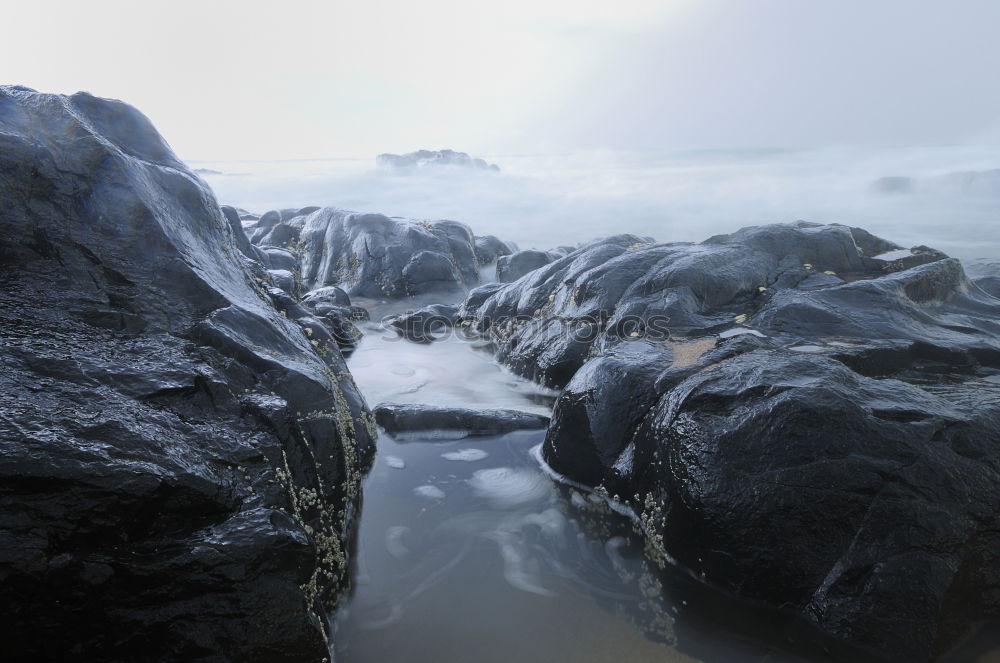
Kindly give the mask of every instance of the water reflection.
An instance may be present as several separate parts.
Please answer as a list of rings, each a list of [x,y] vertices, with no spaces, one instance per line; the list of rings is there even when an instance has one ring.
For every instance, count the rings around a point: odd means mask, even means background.
[[[366,479],[352,589],[335,622],[338,663],[555,661],[592,662],[737,661],[857,660],[829,652],[814,632],[765,611],[735,604],[676,568],[660,569],[644,553],[644,539],[629,518],[613,511],[603,499],[555,481],[542,469],[535,453],[545,431],[522,431],[498,437],[450,440],[409,435],[404,442],[381,436],[376,464]],[[396,340],[372,323],[348,364],[371,406],[386,401],[470,407],[505,407],[548,413],[554,394],[499,368],[490,355],[457,338],[421,345]],[[400,306],[367,302],[376,320]]]
[[[379,441],[380,455],[366,482],[353,592],[337,619],[338,662],[355,663],[395,661],[691,661],[794,661],[838,658],[817,643],[795,642],[814,635],[778,616],[735,605],[674,568],[660,569],[645,557],[642,539],[629,519],[611,510],[600,498],[552,481],[538,465],[532,450],[544,436],[540,431],[526,431],[469,442],[398,444],[384,435]],[[448,461],[448,454],[463,454],[466,462]]]

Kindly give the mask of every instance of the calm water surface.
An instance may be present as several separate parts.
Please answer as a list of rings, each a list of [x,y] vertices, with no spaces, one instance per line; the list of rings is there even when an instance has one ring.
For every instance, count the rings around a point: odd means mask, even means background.
[[[602,499],[556,482],[543,470],[533,450],[543,441],[544,431],[526,431],[495,437],[451,440],[408,438],[404,444],[382,435],[375,465],[366,480],[352,593],[337,617],[336,643],[339,663],[476,661],[481,663],[514,661],[633,662],[656,661],[796,661],[830,657],[782,619],[729,602],[674,568],[661,569],[644,555],[643,541],[630,519],[612,511]],[[455,337],[429,346],[393,341],[372,326],[348,364],[371,405],[386,401],[517,408],[546,412],[553,395],[499,368],[490,355]]]

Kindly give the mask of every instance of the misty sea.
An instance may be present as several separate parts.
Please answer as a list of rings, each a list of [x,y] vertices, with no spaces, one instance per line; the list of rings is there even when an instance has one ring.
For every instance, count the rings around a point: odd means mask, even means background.
[[[259,213],[272,209],[320,205],[420,219],[453,219],[469,224],[477,235],[493,234],[527,248],[546,249],[624,232],[654,237],[658,241],[698,241],[748,225],[799,220],[842,223],[861,227],[907,247],[924,244],[963,259],[1000,256],[1000,147],[951,146],[917,148],[782,150],[655,152],[588,152],[552,155],[481,155],[501,167],[501,173],[440,168],[404,173],[376,170],[374,157],[284,161],[191,161],[223,202]]]

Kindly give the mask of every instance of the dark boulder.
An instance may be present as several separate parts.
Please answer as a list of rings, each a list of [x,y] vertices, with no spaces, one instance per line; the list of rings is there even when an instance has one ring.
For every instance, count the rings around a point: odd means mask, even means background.
[[[492,235],[475,237],[475,247],[474,249],[477,260],[480,265],[488,265],[496,262],[499,257],[510,255],[517,251],[517,247],[514,243],[504,241]]]
[[[441,407],[418,404],[380,404],[373,409],[376,423],[391,435],[396,436],[411,432],[443,432],[450,438],[472,436],[489,436],[503,434],[517,430],[542,429],[548,425],[549,418],[545,416],[511,409],[487,409],[483,410],[457,407]]]
[[[418,222],[376,214],[362,214],[334,208],[323,208],[305,217],[299,245],[302,283],[309,289],[332,285],[340,287],[351,295],[375,298],[399,298],[437,292],[461,292],[477,285],[479,279],[472,232],[463,224],[454,221]]]
[[[307,293],[302,300],[302,305],[325,324],[340,348],[345,354],[354,349],[363,335],[354,322],[370,319],[367,310],[360,306],[352,305],[349,295],[338,287],[328,286]]]
[[[278,270],[272,269],[267,272],[275,284],[282,290],[293,297],[298,297],[298,283],[293,273],[286,270]]]
[[[295,247],[299,239],[300,228],[289,223],[281,222],[266,229],[262,229],[256,232],[253,239],[253,243],[261,247],[274,247],[290,249]]]
[[[176,157],[143,115],[125,104],[80,93],[66,97],[0,87],[0,191],[3,231],[0,235],[0,420],[0,602],[4,611],[5,660],[319,661],[329,656],[327,615],[344,584],[361,474],[373,453],[373,422],[336,347],[323,328],[282,291],[267,285],[263,268],[240,255],[245,245],[205,184]]]
[[[473,291],[460,312],[464,321],[493,341],[499,359],[518,373],[564,389],[557,402],[542,453],[555,472],[598,489],[635,511],[653,547],[710,583],[740,596],[797,612],[834,637],[881,659],[927,660],[945,651],[978,621],[1000,617],[1000,511],[1000,301],[969,280],[959,262],[924,246],[888,261],[873,257],[899,248],[856,227],[799,223],[745,229],[696,244],[657,244],[627,235],[594,242],[511,283]],[[992,268],[983,265],[976,278],[988,286]]]
[[[303,297],[303,302],[308,305],[319,311],[332,308],[350,308],[351,304],[350,296],[343,290],[335,286],[325,286],[311,291]]]
[[[384,325],[396,331],[403,337],[413,342],[422,343],[430,343],[455,325],[458,320],[458,305],[450,304],[433,304],[414,311],[410,311],[390,317],[384,321]]]
[[[258,249],[261,256],[261,261],[263,265],[269,269],[275,269],[288,271],[295,273],[298,269],[298,260],[295,254],[286,249],[275,247],[259,247]]]
[[[498,258],[496,268],[496,277],[498,282],[507,283],[516,281],[526,274],[542,267],[562,257],[562,253],[529,249],[510,254],[506,254]]]

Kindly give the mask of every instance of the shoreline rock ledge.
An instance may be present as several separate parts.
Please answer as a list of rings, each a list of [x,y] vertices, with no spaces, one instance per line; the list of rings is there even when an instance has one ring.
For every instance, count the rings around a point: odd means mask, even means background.
[[[327,612],[345,583],[360,481],[374,451],[374,422],[326,325],[274,285],[238,226],[227,220],[208,187],[177,158],[146,118],[129,105],[81,93],[70,96],[43,94],[22,87],[0,87],[0,357],[0,587],[5,660],[318,661],[329,658]]]
[[[710,584],[747,599],[797,613],[831,635],[880,660],[928,661],[947,651],[980,621],[1000,619],[1000,302],[985,290],[1000,274],[996,263],[976,263],[976,282],[969,279],[958,261],[924,246],[906,251],[859,228],[801,222],[748,228],[699,243],[656,244],[646,238],[622,235],[592,242],[508,284],[491,284],[472,291],[459,313],[459,324],[477,329],[493,341],[499,359],[516,372],[562,389],[541,452],[552,469],[632,507],[654,547]]]

